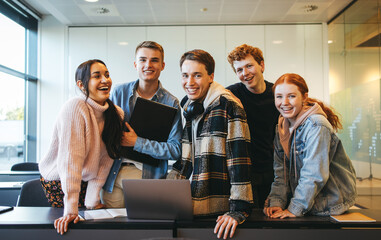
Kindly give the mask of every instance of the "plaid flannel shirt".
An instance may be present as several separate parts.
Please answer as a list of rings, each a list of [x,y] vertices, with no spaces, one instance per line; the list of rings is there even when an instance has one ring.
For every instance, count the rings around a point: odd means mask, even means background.
[[[250,181],[251,163],[248,152],[248,148],[250,141],[250,134],[246,119],[246,114],[242,107],[231,97],[222,95],[211,103],[205,111],[198,125],[195,143],[192,143],[192,124],[190,121],[186,122],[182,140],[182,159],[178,161],[173,165],[173,169],[168,176],[168,178],[182,179],[189,178],[193,171],[191,187],[193,202],[194,215],[199,216],[204,216],[222,214],[227,214],[231,216],[241,223],[246,219],[251,211],[253,200],[252,190]],[[195,151],[194,162],[192,165],[192,144],[195,144]]]

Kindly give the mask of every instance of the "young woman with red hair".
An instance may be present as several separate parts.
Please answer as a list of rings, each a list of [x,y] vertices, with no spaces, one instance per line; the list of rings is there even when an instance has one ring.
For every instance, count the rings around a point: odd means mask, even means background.
[[[349,158],[346,154],[342,144],[335,132],[342,127],[339,117],[334,113],[333,109],[316,99],[308,98],[308,87],[304,79],[296,74],[283,74],[275,83],[273,87],[276,107],[280,113],[274,144],[274,181],[264,209],[266,215],[273,218],[298,217],[306,214],[319,215],[337,215],[344,212],[354,205],[356,194],[356,180],[355,171]]]

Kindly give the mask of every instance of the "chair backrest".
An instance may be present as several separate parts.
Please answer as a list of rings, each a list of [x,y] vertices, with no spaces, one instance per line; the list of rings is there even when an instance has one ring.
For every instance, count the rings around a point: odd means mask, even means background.
[[[38,164],[39,163],[31,162],[22,162],[24,163],[19,163],[15,164],[11,167],[11,171],[39,171]]]
[[[18,201],[17,206],[47,207],[51,206],[48,201],[45,195],[43,188],[41,184],[40,179],[33,179],[24,183],[21,189],[20,195]]]

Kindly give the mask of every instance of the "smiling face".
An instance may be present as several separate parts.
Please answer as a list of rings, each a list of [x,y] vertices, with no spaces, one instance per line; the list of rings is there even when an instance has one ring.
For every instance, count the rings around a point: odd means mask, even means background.
[[[163,62],[163,58],[162,53],[158,50],[144,47],[139,49],[136,53],[134,65],[138,73],[139,79],[143,81],[158,81],[161,71],[164,70],[165,63]]]
[[[274,92],[275,100],[275,105],[276,107],[283,117],[289,120],[292,127],[298,115],[303,107],[303,102],[309,97],[307,92],[304,97],[296,85],[284,82],[284,83],[277,85]]]
[[[233,61],[233,66],[235,70],[236,74],[240,80],[246,87],[248,90],[255,93],[254,89],[262,82],[264,81],[263,73],[264,69],[264,64],[263,60],[259,65],[252,55],[247,55],[244,59],[237,61]]]
[[[195,101],[204,99],[209,89],[211,83],[213,82],[214,74],[208,75],[205,65],[196,61],[190,60],[185,60],[181,66],[182,78],[182,84],[183,88],[189,99]]]
[[[106,101],[109,97],[112,84],[112,81],[109,75],[109,73],[107,67],[101,63],[97,62],[96,62],[91,65],[90,70],[90,77],[88,83],[87,90],[89,94],[89,97],[96,102],[101,105],[104,105]],[[83,91],[86,91],[83,84],[81,80],[78,80],[77,83],[78,87]]]

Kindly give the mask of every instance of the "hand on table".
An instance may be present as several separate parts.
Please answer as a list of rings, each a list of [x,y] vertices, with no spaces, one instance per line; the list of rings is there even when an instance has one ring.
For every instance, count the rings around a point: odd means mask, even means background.
[[[226,215],[221,215],[223,216],[219,216],[216,221],[217,223],[215,227],[214,232],[217,236],[220,239],[223,233],[223,239],[227,239],[228,235],[231,237],[229,238],[232,238],[238,225],[238,223],[235,219],[230,216]],[[230,231],[230,235],[229,235],[229,231]]]
[[[263,210],[264,214],[269,217],[271,217],[274,213],[283,211],[284,210],[280,207],[265,207]]]
[[[274,218],[278,218],[282,219],[290,217],[291,218],[297,217],[288,210],[286,209],[282,211],[278,211],[274,213],[269,217]]]
[[[63,235],[66,231],[67,233],[68,228],[68,224],[73,221],[74,223],[78,223],[80,219],[80,217],[76,214],[68,214],[68,215],[61,217],[60,218],[55,220],[54,223],[54,228],[57,229],[57,233]]]

